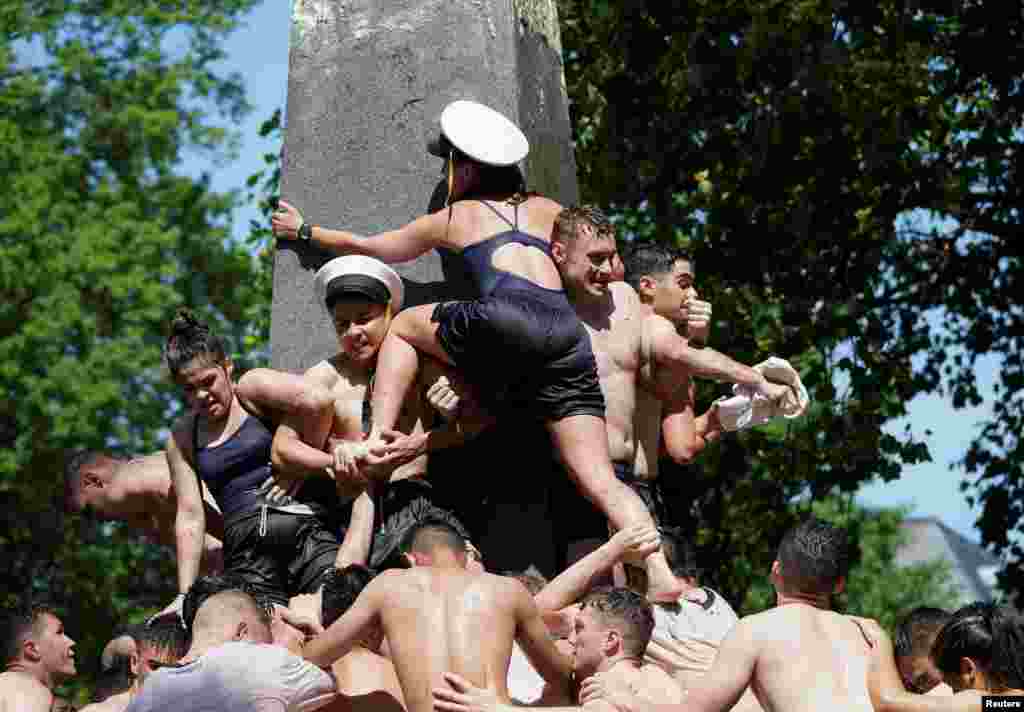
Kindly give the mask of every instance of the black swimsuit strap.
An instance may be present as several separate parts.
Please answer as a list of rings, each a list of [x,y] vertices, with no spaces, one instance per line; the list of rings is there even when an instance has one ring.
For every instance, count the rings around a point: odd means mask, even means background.
[[[510,221],[492,205],[488,202],[484,200],[479,200],[479,202],[488,208],[503,221],[515,230],[518,230],[517,207],[516,208],[516,220],[514,223]]]

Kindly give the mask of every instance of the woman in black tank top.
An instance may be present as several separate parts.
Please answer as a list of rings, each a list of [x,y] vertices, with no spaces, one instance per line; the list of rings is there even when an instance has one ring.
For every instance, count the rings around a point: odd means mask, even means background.
[[[244,408],[232,378],[234,366],[228,357],[225,342],[184,309],[174,318],[164,357],[173,380],[180,387],[191,412],[176,425],[166,445],[177,509],[175,527],[179,595],[165,611],[179,611],[182,599],[197,576],[205,525],[201,483],[206,485],[224,516],[224,573],[235,576],[271,602],[287,605],[290,596],[309,591],[333,562],[340,542],[339,527],[322,519],[320,510],[304,503],[269,503],[265,493],[271,477],[271,449],[274,425],[267,425]],[[326,480],[328,493],[335,501],[333,484]]]
[[[430,151],[446,159],[450,202],[459,205],[421,217],[399,229],[368,237],[306,224],[296,208],[281,200],[271,220],[277,237],[306,240],[338,254],[362,254],[390,263],[409,261],[436,248],[454,249],[476,281],[482,296],[476,300],[410,307],[395,317],[381,350],[372,405],[374,436],[395,426],[403,401],[416,377],[420,351],[458,368],[492,409],[545,423],[560,457],[583,495],[593,502],[616,528],[655,524],[641,499],[614,476],[604,421],[604,400],[588,335],[562,289],[561,277],[546,243],[563,208],[555,202],[526,192],[518,164],[530,149],[523,133],[499,112],[474,102],[458,101],[448,105],[441,116],[442,136]],[[683,590],[660,549],[646,559],[650,596],[655,601],[676,601]]]

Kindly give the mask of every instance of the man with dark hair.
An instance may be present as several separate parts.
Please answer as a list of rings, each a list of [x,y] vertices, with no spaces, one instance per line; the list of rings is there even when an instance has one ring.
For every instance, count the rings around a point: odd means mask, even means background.
[[[252,710],[256,709],[315,710],[336,698],[336,687],[330,675],[307,663],[281,646],[273,645],[269,617],[265,609],[249,594],[240,590],[228,590],[210,596],[201,603],[195,616],[190,647],[177,665],[164,667],[150,674],[141,690],[127,708],[131,712],[177,712],[182,709]]]
[[[51,608],[39,605],[8,609],[0,613],[0,650],[3,654],[4,671],[0,675],[0,712],[48,712],[55,700],[53,689],[63,680],[75,675],[74,641],[66,635],[63,624]]]
[[[173,547],[176,502],[172,487],[165,451],[131,458],[120,458],[99,451],[79,450],[68,455],[65,466],[65,511],[96,515],[102,519],[124,521],[151,541]],[[204,539],[201,566],[204,573],[220,572],[223,564],[222,548],[223,524],[220,512],[207,489],[203,487],[204,505],[208,531]]]
[[[379,627],[375,627],[345,655],[330,666],[342,697],[328,708],[328,712],[361,712],[405,712],[401,686],[392,662],[379,652],[385,635]],[[325,628],[329,627],[349,610],[376,574],[373,570],[358,564],[353,564],[341,569],[334,569],[325,575],[322,591],[322,623]]]
[[[704,712],[731,710],[749,685],[764,709],[792,712],[815,712],[826,709],[873,712],[866,682],[872,651],[858,623],[831,610],[831,597],[843,589],[850,553],[846,531],[814,518],[804,521],[786,534],[771,568],[771,580],[776,589],[777,607],[742,619],[726,636],[710,671],[687,692],[686,709]],[[654,706],[638,698],[609,677],[596,676],[584,684],[582,700],[604,699],[621,711],[651,710]]]
[[[693,409],[694,387],[690,372],[685,369],[664,370],[649,362],[643,367],[637,401],[638,456],[653,477],[657,477],[659,457],[663,452],[680,464],[693,460],[706,445],[720,437],[722,427],[714,407],[696,418]],[[647,336],[673,328],[691,346],[703,349],[708,337],[712,307],[710,303],[699,299],[695,286],[694,261],[685,251],[659,244],[649,244],[635,248],[626,259],[625,279],[638,293],[644,314],[644,332]]]
[[[161,668],[178,662],[188,651],[190,641],[187,632],[176,616],[162,616],[139,628],[136,634],[138,652],[133,670],[137,683],[137,689],[141,687],[152,673]]]
[[[514,579],[468,571],[466,541],[451,525],[439,521],[420,524],[406,537],[405,557],[412,569],[384,571],[365,587],[351,608],[305,648],[306,659],[326,668],[378,629],[383,630],[398,677],[406,706],[412,712],[432,712],[431,688],[442,683],[442,674],[451,669],[508,701],[507,673],[513,640],[518,641],[536,669],[549,682],[568,687],[570,662],[554,648],[533,599],[523,585]]]
[[[218,593],[234,590],[241,590],[252,595],[253,591],[243,579],[229,574],[219,574],[198,577],[183,598],[181,609],[181,618],[188,635],[191,635],[194,620],[199,609],[205,600]]]
[[[911,610],[898,624],[895,631],[894,642],[895,661],[906,690],[918,694],[952,694],[951,688],[943,682],[943,677],[931,657],[932,647],[941,629],[953,617],[950,612],[938,608],[922,606]]]

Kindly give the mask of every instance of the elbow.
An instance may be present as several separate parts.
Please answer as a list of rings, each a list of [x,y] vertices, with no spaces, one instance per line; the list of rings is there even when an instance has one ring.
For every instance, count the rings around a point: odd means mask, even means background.
[[[291,471],[294,459],[291,452],[293,442],[289,437],[279,434],[274,437],[271,447],[270,459],[273,473],[275,476],[280,475],[286,475]]]
[[[330,390],[321,386],[314,386],[303,391],[298,404],[299,409],[304,413],[311,414],[321,414],[327,411],[332,411],[334,404],[334,397]]]
[[[666,451],[670,458],[676,463],[682,465],[688,464],[695,460],[703,448],[696,438],[683,443],[666,443]]]
[[[283,471],[287,465],[287,460],[283,451],[284,449],[275,438],[272,444],[270,461],[271,461],[272,470],[276,473]]]
[[[175,527],[176,538],[180,541],[200,541],[204,538],[205,532],[205,521],[202,511],[187,511],[180,512],[176,520]]]

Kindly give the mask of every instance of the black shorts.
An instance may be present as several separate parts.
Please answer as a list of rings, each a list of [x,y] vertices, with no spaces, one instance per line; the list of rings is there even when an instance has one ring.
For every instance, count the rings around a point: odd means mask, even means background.
[[[369,565],[374,568],[379,568],[383,565],[399,566],[400,547],[411,529],[424,521],[438,520],[451,524],[466,540],[471,540],[470,533],[453,512],[436,501],[436,492],[429,482],[418,479],[406,479],[389,484],[377,500],[378,520],[380,525],[376,525]]]
[[[560,292],[518,290],[471,301],[440,303],[434,308],[431,319],[439,324],[437,335],[441,345],[470,383],[476,387],[484,404],[495,413],[513,412],[546,422],[557,421],[576,415],[604,416],[604,402],[589,336],[564,294]]]
[[[290,598],[301,593],[311,593],[319,589],[323,573],[333,566],[345,527],[319,516],[289,513],[269,508],[265,510],[265,521],[262,527],[264,509],[260,508],[225,522],[224,554],[225,558],[224,570],[226,574],[237,576],[253,587],[254,591],[276,603],[287,606]]]

